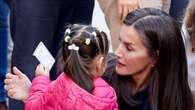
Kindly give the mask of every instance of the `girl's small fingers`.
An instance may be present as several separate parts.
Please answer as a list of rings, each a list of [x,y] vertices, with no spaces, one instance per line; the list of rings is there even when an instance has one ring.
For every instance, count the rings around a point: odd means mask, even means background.
[[[22,71],[20,70],[16,67],[13,67],[13,71],[15,75],[21,78],[22,78],[24,73],[20,72]]]
[[[4,85],[4,89],[7,91],[8,91],[7,87],[8,86]]]
[[[9,97],[13,98],[13,97],[15,93],[13,89],[10,89],[7,93]]]
[[[14,88],[14,85],[10,84],[12,85],[4,85],[4,89],[8,91]]]
[[[16,75],[9,73],[7,73],[6,76],[7,79],[12,79],[18,77]]]
[[[12,79],[5,79],[4,82],[7,86],[8,84],[12,83]]]

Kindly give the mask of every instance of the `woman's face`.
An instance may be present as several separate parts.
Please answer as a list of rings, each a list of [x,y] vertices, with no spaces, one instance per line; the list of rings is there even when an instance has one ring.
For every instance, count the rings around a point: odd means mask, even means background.
[[[136,75],[142,73],[149,73],[151,69],[153,64],[153,60],[149,55],[147,51],[147,49],[142,42],[140,35],[134,28],[133,26],[122,25],[119,37],[120,43],[118,47],[115,52],[118,61],[116,66],[116,70],[118,74],[123,75]]]

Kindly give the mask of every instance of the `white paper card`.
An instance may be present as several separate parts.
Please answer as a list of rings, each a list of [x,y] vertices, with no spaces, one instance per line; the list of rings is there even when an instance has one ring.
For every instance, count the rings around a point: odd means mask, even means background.
[[[49,70],[50,71],[52,67],[55,62],[55,60],[49,51],[43,43],[44,42],[40,42],[35,50],[33,54],[33,56],[35,56],[43,66],[48,68]]]

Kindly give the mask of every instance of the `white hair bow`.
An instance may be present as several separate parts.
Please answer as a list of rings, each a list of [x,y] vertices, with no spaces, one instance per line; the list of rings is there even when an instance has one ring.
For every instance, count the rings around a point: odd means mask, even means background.
[[[97,35],[95,31],[91,33],[94,37],[97,37]]]
[[[71,32],[71,31],[68,27],[65,32],[66,34],[70,34]]]
[[[70,50],[73,50],[78,51],[79,49],[79,47],[74,44],[72,44],[68,46],[69,51]]]

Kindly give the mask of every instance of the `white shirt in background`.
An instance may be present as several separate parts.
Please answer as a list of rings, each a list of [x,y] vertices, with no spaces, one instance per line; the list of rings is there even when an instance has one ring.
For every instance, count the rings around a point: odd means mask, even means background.
[[[182,28],[182,36],[184,41],[186,52],[187,57],[188,69],[189,75],[188,73],[189,84],[192,91],[193,92],[195,92],[195,53],[192,52],[192,46],[189,33],[188,32],[185,25],[183,25]]]

